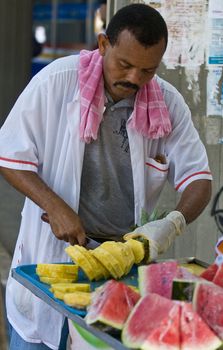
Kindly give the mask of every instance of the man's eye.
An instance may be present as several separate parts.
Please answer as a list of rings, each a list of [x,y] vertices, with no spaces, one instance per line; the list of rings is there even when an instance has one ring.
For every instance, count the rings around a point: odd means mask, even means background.
[[[151,74],[150,75],[155,73],[155,70],[145,70],[147,69],[143,70],[144,75],[145,74],[149,74],[147,75]]]
[[[129,69],[131,66],[128,64],[121,62],[120,61],[120,66],[125,69]]]

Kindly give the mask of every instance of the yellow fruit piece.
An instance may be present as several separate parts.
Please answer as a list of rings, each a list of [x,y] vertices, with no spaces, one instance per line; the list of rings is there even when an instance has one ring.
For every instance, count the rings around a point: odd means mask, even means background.
[[[90,292],[91,289],[90,284],[84,283],[56,283],[51,285],[51,290],[52,292],[59,291],[63,293],[68,293],[76,291]]]
[[[73,246],[69,245],[71,246],[66,247],[65,250],[66,252],[71,258],[84,272],[89,279],[89,280],[93,280],[95,277],[95,273],[91,265],[82,252],[78,250],[77,245]]]
[[[109,272],[101,262],[97,259],[95,257],[93,254],[93,251],[92,250],[88,250],[89,253],[95,262],[96,265],[98,265],[98,267],[100,270],[103,278],[106,279],[110,277],[110,273]]]
[[[110,253],[104,249],[100,246],[93,250],[92,251],[93,255],[100,261],[109,272],[112,276],[112,277],[116,279],[121,277],[123,274],[123,272],[119,265],[119,263],[115,257]]]
[[[72,293],[68,293],[64,294],[63,299],[66,304],[73,307],[80,309],[84,309],[91,304],[91,293],[83,292],[74,292]]]
[[[118,243],[114,241],[107,241],[103,243],[102,243],[100,247],[104,249],[108,252],[111,253],[114,258],[118,261],[121,272],[121,276],[123,276],[124,275],[127,268],[126,262],[127,263],[126,259],[123,257],[122,252],[120,245],[118,245]]]
[[[126,269],[125,274],[128,274],[132,267],[135,262],[135,258],[132,250],[130,246],[125,244],[121,242],[117,242],[117,243],[121,248],[121,253],[124,258],[125,258],[126,262]]]
[[[56,291],[53,293],[55,298],[62,300],[64,299],[64,297],[65,293],[60,291]]]
[[[77,265],[65,264],[37,264],[36,270],[36,274],[39,276],[55,277],[70,278],[77,277],[78,273],[78,267]]]
[[[130,246],[133,252],[135,258],[135,262],[136,264],[140,263],[143,259],[145,254],[144,247],[143,243],[134,239],[130,239],[123,244]]]
[[[104,272],[103,274],[104,269],[99,261],[96,260],[96,259],[91,252],[82,246],[76,245],[76,249],[77,249],[83,254],[90,264],[92,268],[94,274],[94,278],[95,280],[99,280],[103,278],[104,278]]]
[[[72,278],[67,278],[55,277],[39,276],[40,281],[47,284],[51,284],[49,285],[56,283],[71,283],[76,281],[78,279]]]

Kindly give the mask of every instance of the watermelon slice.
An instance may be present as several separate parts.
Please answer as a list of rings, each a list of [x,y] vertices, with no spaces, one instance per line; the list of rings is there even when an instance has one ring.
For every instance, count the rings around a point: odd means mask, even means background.
[[[158,349],[157,344],[159,345],[159,349],[174,350],[179,348],[179,343],[180,339],[179,332],[180,307],[179,303],[160,296],[154,293],[150,293],[140,299],[131,312],[126,322],[122,331],[122,340],[125,346],[132,348],[153,349]]]
[[[182,301],[181,308],[180,333],[181,335],[181,343],[180,350],[214,350],[219,348],[222,343],[220,339],[216,336],[208,326],[202,319],[193,309],[191,303],[183,303]]]
[[[212,281],[218,269],[218,265],[216,264],[212,264],[201,273],[200,276],[201,277],[209,281]]]
[[[218,286],[223,287],[223,265],[222,265],[218,267],[217,272],[216,272],[212,281],[214,283],[217,285],[220,285]]]
[[[172,294],[172,283],[173,279],[177,274],[178,265],[177,261],[170,261],[155,263],[148,265],[143,265],[138,267],[139,289],[141,296],[145,296],[149,293],[156,293],[160,295],[170,299]]]
[[[216,285],[211,282],[207,283],[201,283],[197,284],[194,295],[193,300],[194,309],[202,318],[221,340],[223,340],[223,289]]]
[[[105,324],[117,329],[122,329],[125,322],[130,312],[140,297],[140,294],[125,284],[112,279],[104,284],[94,292],[91,305],[89,306],[85,320],[87,324],[92,324],[98,321]]]

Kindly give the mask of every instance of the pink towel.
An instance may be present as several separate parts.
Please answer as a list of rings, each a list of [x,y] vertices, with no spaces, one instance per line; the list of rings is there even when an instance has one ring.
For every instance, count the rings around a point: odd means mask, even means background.
[[[83,50],[80,52],[79,75],[81,111],[80,136],[82,140],[88,143],[92,140],[96,140],[99,126],[103,116],[105,99],[104,88],[104,83],[102,71],[102,57],[97,50],[91,51]],[[135,100],[134,109],[131,120],[129,122],[129,126],[145,137],[155,139],[166,136],[171,132],[172,128],[167,108],[160,88],[156,80],[154,78],[137,92]]]

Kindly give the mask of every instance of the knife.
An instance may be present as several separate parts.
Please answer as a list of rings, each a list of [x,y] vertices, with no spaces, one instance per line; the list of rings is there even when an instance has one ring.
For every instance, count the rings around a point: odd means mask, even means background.
[[[87,242],[85,246],[86,249],[94,249],[100,245],[101,243],[98,242],[88,237],[86,237],[86,242]]]

